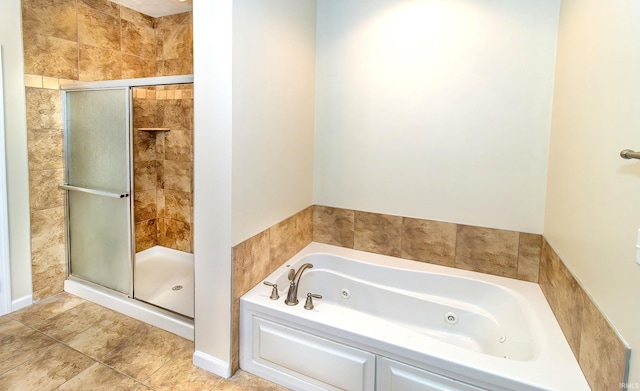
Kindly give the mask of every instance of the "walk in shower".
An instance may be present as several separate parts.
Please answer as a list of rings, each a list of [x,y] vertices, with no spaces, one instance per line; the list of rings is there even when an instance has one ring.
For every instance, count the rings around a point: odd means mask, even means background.
[[[68,277],[64,290],[189,338],[193,339],[194,294],[192,222],[193,215],[193,79],[190,75],[74,84],[62,87],[65,121],[65,183],[60,186],[66,191]]]

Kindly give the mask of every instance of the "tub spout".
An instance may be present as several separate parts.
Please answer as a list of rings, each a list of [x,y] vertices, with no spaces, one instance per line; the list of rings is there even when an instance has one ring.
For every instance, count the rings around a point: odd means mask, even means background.
[[[313,268],[313,265],[309,263],[304,263],[295,274],[293,269],[290,270],[289,275],[290,284],[289,289],[286,300],[285,299],[285,304],[292,306],[297,305],[298,303],[297,293],[300,279],[304,271],[309,268]]]

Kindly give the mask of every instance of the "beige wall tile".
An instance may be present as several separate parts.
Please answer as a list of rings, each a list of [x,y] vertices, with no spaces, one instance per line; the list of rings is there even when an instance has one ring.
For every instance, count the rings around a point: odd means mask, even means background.
[[[270,230],[265,230],[234,247],[232,251],[233,253],[233,296],[234,300],[238,299],[271,272],[270,239]]]
[[[43,129],[62,129],[62,107],[60,91],[32,88],[28,87],[26,91],[27,128],[32,130]]]
[[[401,250],[402,217],[382,214],[355,211],[355,222],[354,249],[392,256],[400,256]]]
[[[162,76],[183,75],[193,74],[193,59],[189,58],[182,58],[176,59],[162,60],[158,62],[158,76]]]
[[[64,167],[63,148],[63,134],[62,130],[34,130],[28,129],[27,133],[28,145],[28,162],[30,171],[39,170],[55,169]]]
[[[297,224],[297,220],[295,216],[292,216],[269,228],[270,246],[270,262],[277,267],[293,256],[298,250],[299,246],[298,241],[300,238],[298,235]]]
[[[506,277],[515,278],[517,273],[518,246],[519,236],[519,232],[469,226],[463,225],[458,225],[456,243],[456,248],[455,267],[463,269],[502,276]]]
[[[149,220],[140,222],[135,224],[135,251],[140,252],[152,247],[158,244],[157,237],[157,233],[158,229],[156,226],[157,223],[155,218],[154,220]]]
[[[182,192],[170,190],[164,190],[164,199],[165,209],[164,218],[174,220],[190,223],[191,221],[191,212],[190,208],[191,202],[191,193],[187,192]]]
[[[547,241],[543,239],[543,243],[541,251],[541,256],[539,278],[539,284],[544,294],[552,309],[557,305],[556,288],[556,282],[559,280],[558,275],[560,268],[560,259]]]
[[[159,231],[158,238],[158,244],[162,246],[190,253],[192,252],[192,245],[191,240],[192,236],[190,223],[175,220],[159,219],[158,224]]]
[[[581,326],[583,319],[583,314],[585,303],[589,300],[585,293],[549,244],[545,241],[543,245],[540,269],[540,286],[563,331],[566,338],[576,358],[579,357],[581,338]]]
[[[54,169],[52,170],[44,170],[32,171],[29,173],[30,191],[30,205],[32,211],[64,206],[64,192],[57,187],[64,182],[64,169]]]
[[[158,67],[158,76],[160,73],[160,68],[162,64],[159,62],[164,59],[163,58],[163,45],[164,47],[163,38],[163,30],[159,28],[156,28],[155,35],[155,49],[156,55],[155,57],[158,62],[159,66]],[[156,23],[160,23],[158,22],[163,18],[158,18]]]
[[[95,9],[79,3],[78,8],[78,21],[79,43],[85,45],[107,49],[116,51],[120,51],[121,35],[120,22],[118,17],[109,15],[101,12]]]
[[[147,128],[158,127],[162,124],[157,119],[157,115],[158,107],[156,99],[133,99],[133,103],[132,107],[133,113],[133,124],[134,128]]]
[[[165,160],[157,160],[156,163],[157,170],[156,183],[156,187],[159,189],[164,189],[165,177],[164,178],[165,166]]]
[[[625,369],[630,351],[620,339],[601,313],[590,300],[586,300],[581,324],[571,325],[577,328],[582,326],[579,359],[579,363],[592,390],[620,390],[619,384],[625,380]]]
[[[194,130],[193,107],[193,99],[182,99],[180,100],[164,100],[160,106],[163,114],[162,122],[162,126],[174,130]]]
[[[162,187],[166,190],[173,190],[185,192],[192,192],[192,162],[181,162],[166,160],[164,162],[164,183]]]
[[[79,5],[83,4],[88,6],[98,11],[106,14],[112,16],[119,18],[120,16],[120,5],[114,3],[109,0],[79,0],[78,3]]]
[[[65,217],[64,207],[57,207],[48,209],[31,211],[31,242],[32,252],[42,251],[47,248],[62,244],[64,245]]]
[[[45,271],[41,274],[32,274],[32,282],[33,296],[34,300],[39,300],[54,295],[63,291],[64,289],[64,281],[66,278],[66,265],[54,264],[48,263]]]
[[[155,32],[153,27],[147,25],[125,20],[121,20],[122,36],[122,53],[150,59],[155,59]]]
[[[193,131],[173,130],[165,133],[165,159],[177,161],[185,161],[189,162],[193,161]]]
[[[161,161],[165,161],[166,155],[165,150],[166,150],[165,146],[166,142],[165,141],[167,132],[156,132],[156,156],[157,160]]]
[[[165,16],[158,18],[156,27],[159,29],[165,29],[175,27],[181,25],[188,24],[192,24],[192,11],[183,13]]]
[[[121,52],[84,45],[80,45],[79,52],[79,80],[84,81],[92,81],[113,80],[122,79],[122,65]]]
[[[313,241],[313,206],[309,206],[295,215],[297,222],[297,233],[299,237],[298,242],[298,247],[297,251],[299,251]]]
[[[23,31],[33,33],[59,38],[71,41],[77,41],[76,5],[74,0],[22,0],[22,9]]]
[[[33,281],[39,280],[50,271],[51,267],[56,267],[56,271],[62,269],[63,280],[66,276],[66,245],[62,243],[59,243],[54,245],[34,251],[32,259],[32,269]]]
[[[134,166],[134,190],[137,192],[156,189],[157,172],[156,163],[155,161],[143,161],[141,162],[137,162]]]
[[[403,218],[402,237],[402,248],[401,257],[403,258],[453,267],[455,263],[456,238],[457,228],[456,224],[428,220],[409,218]]]
[[[540,261],[542,242],[542,236],[536,234],[520,233],[518,255],[517,279],[538,283],[539,275]]]
[[[66,277],[66,258],[61,259],[65,246],[64,235],[65,231],[64,218],[64,206],[41,210],[31,210],[31,235],[33,295],[35,299],[41,299],[59,292],[63,291],[63,283]]]
[[[77,80],[78,78],[78,43],[58,38],[25,32],[23,36],[25,69],[25,73],[39,75]]]
[[[120,14],[122,19],[135,24],[151,28],[155,27],[154,26],[154,18],[150,16],[141,13],[132,9],[125,7],[121,7]]]
[[[172,59],[189,58],[193,57],[192,26],[191,24],[184,24],[182,25],[177,25],[171,28],[159,30],[159,32],[162,36],[163,45],[162,48],[162,58],[166,60]]]
[[[165,218],[166,210],[165,193],[164,189],[160,188],[159,187],[156,191],[157,216],[158,219],[163,219]]]
[[[157,213],[156,194],[156,190],[147,190],[149,191],[136,192],[134,198],[134,218],[136,223],[147,220],[151,220],[156,218]]]
[[[152,161],[156,161],[156,133],[154,132],[135,130],[133,134],[133,153],[134,157],[133,158],[134,162]],[[135,110],[134,113],[135,116]]]
[[[539,283],[546,298],[557,319],[560,326],[592,389],[597,390],[618,390],[620,385],[624,380],[625,371],[630,352],[627,346],[618,336],[566,267],[560,258],[547,241],[543,239],[540,267]]]
[[[124,79],[137,78],[153,77],[157,75],[157,61],[153,59],[140,57],[127,54],[123,54],[122,57],[123,62],[122,69],[122,75]]]
[[[41,299],[63,291],[63,285],[67,275],[66,245],[60,243],[40,250],[34,251],[32,258],[32,287],[35,298]]]
[[[329,244],[349,248],[354,248],[354,235],[355,211],[323,206],[313,205],[313,240],[317,242]]]

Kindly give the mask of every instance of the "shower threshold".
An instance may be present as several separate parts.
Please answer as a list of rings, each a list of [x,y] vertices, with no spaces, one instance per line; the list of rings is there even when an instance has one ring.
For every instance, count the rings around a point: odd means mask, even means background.
[[[64,283],[64,290],[79,297],[146,323],[152,325],[193,341],[194,339],[194,325],[193,320],[135,299],[130,298],[123,294],[71,276]]]

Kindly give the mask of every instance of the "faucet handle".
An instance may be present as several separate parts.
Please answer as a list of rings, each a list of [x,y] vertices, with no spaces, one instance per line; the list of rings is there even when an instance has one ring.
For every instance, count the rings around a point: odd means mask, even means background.
[[[271,286],[272,287],[272,291],[270,297],[270,299],[275,300],[279,299],[279,295],[278,291],[277,284],[272,283],[267,281],[262,282],[267,286]]]
[[[310,310],[314,308],[312,298],[321,299],[322,299],[322,296],[319,294],[314,294],[310,292],[307,294],[307,298],[304,307],[306,310]]]

